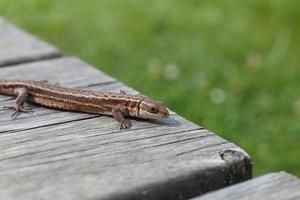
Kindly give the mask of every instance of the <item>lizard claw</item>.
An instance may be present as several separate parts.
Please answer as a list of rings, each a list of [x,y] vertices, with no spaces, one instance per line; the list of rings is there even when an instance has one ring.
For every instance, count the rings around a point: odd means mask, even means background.
[[[20,115],[20,111],[18,110],[16,110],[11,116],[12,120],[14,120]]]
[[[127,129],[131,127],[132,125],[130,121],[127,120],[125,121],[124,122],[120,124],[120,130],[123,129]]]
[[[34,112],[27,103],[27,106],[25,107],[21,106],[16,110],[19,112],[30,113],[33,115],[31,116],[37,117]]]
[[[21,112],[27,113],[31,113],[34,117],[37,117],[34,112],[31,108],[27,107],[26,108],[22,106],[17,107],[11,106],[5,106],[0,110],[15,110],[15,111],[11,116],[11,117],[13,120],[17,118]]]
[[[15,107],[11,106],[5,106],[0,109],[2,110],[6,110],[17,109]]]

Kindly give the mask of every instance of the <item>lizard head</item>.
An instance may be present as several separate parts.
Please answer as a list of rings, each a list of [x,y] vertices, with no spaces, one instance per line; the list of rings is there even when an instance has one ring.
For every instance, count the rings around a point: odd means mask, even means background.
[[[157,119],[166,118],[169,116],[169,112],[168,111],[163,103],[153,100],[149,98],[146,98],[142,100],[139,105],[139,117],[147,119]]]

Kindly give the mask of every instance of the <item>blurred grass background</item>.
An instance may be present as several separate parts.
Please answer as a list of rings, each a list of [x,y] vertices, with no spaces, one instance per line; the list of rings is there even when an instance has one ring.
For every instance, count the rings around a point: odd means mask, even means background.
[[[274,171],[285,170],[300,177],[300,36],[300,0],[230,0],[226,1],[210,0],[126,0],[84,0],[0,0],[0,14],[19,26],[60,48],[65,55],[74,55],[79,57],[141,92],[164,102],[173,110],[190,120],[220,135],[242,147],[253,157],[255,176]]]

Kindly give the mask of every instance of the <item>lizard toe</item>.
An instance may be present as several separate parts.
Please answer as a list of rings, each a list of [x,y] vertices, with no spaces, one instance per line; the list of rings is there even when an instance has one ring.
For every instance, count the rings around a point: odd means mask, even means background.
[[[120,124],[120,129],[127,129],[131,127],[132,126],[130,122],[129,121],[125,121],[125,122]]]

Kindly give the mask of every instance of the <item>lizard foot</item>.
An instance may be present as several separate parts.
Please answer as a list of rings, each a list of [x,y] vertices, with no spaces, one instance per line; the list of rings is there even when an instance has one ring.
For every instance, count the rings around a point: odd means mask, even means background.
[[[19,115],[22,112],[27,113],[31,113],[35,118],[36,116],[33,110],[27,106],[25,107],[21,106],[17,107],[16,105],[16,107],[12,106],[5,106],[1,109],[4,110],[15,110],[15,112],[11,115],[12,119],[16,119]]]
[[[129,120],[125,120],[124,122],[120,124],[120,130],[123,129],[127,129],[131,127],[132,125],[130,121]]]

